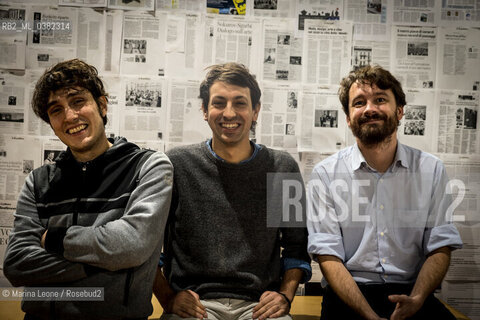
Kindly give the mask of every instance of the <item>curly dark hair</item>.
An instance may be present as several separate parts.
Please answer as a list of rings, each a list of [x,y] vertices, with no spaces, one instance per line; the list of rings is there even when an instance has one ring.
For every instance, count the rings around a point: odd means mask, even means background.
[[[349,113],[349,91],[352,85],[356,82],[363,84],[375,85],[379,88],[383,90],[391,89],[394,95],[396,101],[397,107],[402,107],[406,105],[406,101],[405,94],[399,81],[387,70],[377,65],[367,65],[367,66],[351,71],[348,76],[342,79],[338,92],[339,98],[343,108],[343,110],[348,117]]]
[[[207,68],[208,72],[200,87],[200,97],[202,100],[202,106],[204,111],[207,112],[210,95],[209,91],[214,82],[219,81],[242,87],[247,87],[250,89],[250,93],[252,104],[252,108],[255,109],[260,100],[261,95],[261,91],[255,77],[249,72],[248,68],[241,64],[231,62],[229,63],[213,65]]]
[[[96,68],[78,59],[69,60],[61,62],[46,70],[37,82],[35,88],[32,99],[32,108],[36,115],[47,123],[50,123],[48,113],[47,103],[51,93],[61,89],[66,89],[74,87],[81,87],[87,89],[92,95],[100,111],[101,102],[99,98],[104,97],[108,100],[108,95],[105,90],[103,83],[98,76],[98,72]],[[107,115],[102,117],[104,125],[107,123]]]

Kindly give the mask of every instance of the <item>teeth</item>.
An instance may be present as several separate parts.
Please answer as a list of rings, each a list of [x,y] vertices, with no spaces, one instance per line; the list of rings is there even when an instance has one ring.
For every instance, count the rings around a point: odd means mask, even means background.
[[[70,129],[67,131],[71,134],[73,134],[82,130],[86,128],[86,125],[84,124],[82,125],[81,125],[77,127]]]
[[[238,127],[238,124],[234,123],[236,124],[230,124],[224,123],[223,122],[222,127],[227,128],[234,128]]]

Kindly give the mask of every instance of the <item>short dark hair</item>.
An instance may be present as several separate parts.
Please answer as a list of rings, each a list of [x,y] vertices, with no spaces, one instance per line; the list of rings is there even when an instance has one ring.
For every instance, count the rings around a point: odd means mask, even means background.
[[[32,99],[32,108],[36,115],[47,123],[50,123],[47,104],[50,94],[58,90],[72,88],[77,86],[87,89],[92,95],[100,111],[101,102],[99,98],[104,97],[107,99],[108,95],[105,90],[103,83],[98,76],[98,72],[96,68],[78,59],[73,59],[58,63],[45,71],[43,75],[39,79],[36,84]],[[107,115],[102,117],[104,125],[107,123]]]
[[[346,115],[349,116],[349,91],[352,85],[356,82],[363,84],[375,85],[379,88],[383,90],[391,89],[394,95],[396,102],[398,108],[406,105],[405,94],[399,81],[387,70],[377,65],[367,65],[367,66],[351,71],[348,76],[342,79],[338,93],[341,104]]]
[[[229,63],[213,65],[207,68],[208,72],[200,87],[200,97],[202,100],[202,106],[204,111],[207,112],[210,95],[209,91],[214,82],[218,81],[242,87],[247,87],[250,89],[250,93],[252,104],[252,108],[255,109],[260,100],[261,95],[261,91],[255,77],[249,72],[248,68],[241,64],[231,62]]]

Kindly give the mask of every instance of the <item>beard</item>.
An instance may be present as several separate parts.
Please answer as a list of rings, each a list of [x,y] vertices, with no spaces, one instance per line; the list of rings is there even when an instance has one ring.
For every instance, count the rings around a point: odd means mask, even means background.
[[[367,146],[371,146],[376,145],[385,141],[395,132],[399,123],[396,111],[393,116],[389,117],[384,114],[380,114],[376,113],[372,115],[368,116],[363,116],[351,122],[351,128],[353,135],[359,139],[362,143]],[[383,120],[383,124],[381,123],[374,123],[370,124],[366,122],[371,121],[372,120]]]

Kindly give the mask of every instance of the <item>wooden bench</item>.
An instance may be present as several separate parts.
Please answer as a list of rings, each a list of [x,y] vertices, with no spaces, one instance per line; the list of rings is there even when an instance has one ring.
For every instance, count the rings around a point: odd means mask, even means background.
[[[294,320],[318,320],[320,316],[322,297],[320,296],[296,296],[293,302],[291,313]],[[20,306],[21,302],[19,301],[0,301],[0,319],[5,320],[23,320],[24,314],[21,310]],[[154,312],[148,319],[159,319],[163,311],[156,298],[152,298],[152,303],[154,307]],[[458,320],[469,320],[469,318],[457,310],[445,304],[450,311],[455,315]]]

